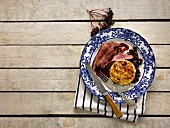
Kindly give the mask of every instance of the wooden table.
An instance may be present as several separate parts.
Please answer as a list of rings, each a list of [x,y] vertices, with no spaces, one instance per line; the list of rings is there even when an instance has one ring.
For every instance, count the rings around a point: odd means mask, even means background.
[[[165,128],[170,127],[170,52],[170,1],[168,0],[120,0],[105,0],[101,1],[97,0],[33,0],[30,1],[18,0],[9,1],[1,0],[0,9],[0,128],[21,128],[25,127],[50,128],[64,128],[99,127],[103,128],[108,127],[117,127],[142,128],[140,127]],[[149,42],[155,54],[157,66],[155,78],[148,92],[145,115],[139,117],[138,121],[135,123],[128,122],[112,118],[105,117],[81,110],[77,111],[73,108],[74,97],[79,75],[79,60],[83,48],[90,38],[90,27],[89,18],[86,10],[107,8],[109,6],[115,14],[114,19],[116,22],[113,27],[122,27],[127,28],[139,33]]]

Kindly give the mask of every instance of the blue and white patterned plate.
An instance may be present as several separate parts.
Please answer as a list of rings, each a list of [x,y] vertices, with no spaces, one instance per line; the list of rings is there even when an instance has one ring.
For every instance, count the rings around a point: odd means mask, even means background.
[[[154,78],[155,72],[156,67],[154,54],[149,44],[148,43],[142,36],[135,32],[131,30],[123,28],[110,28],[100,32],[90,39],[83,49],[82,54],[80,60],[80,72],[84,83],[88,90],[99,99],[105,101],[104,97],[99,91],[97,87],[87,71],[85,64],[85,60],[89,60],[87,61],[92,64],[94,58],[97,52],[99,47],[102,43],[111,41],[122,42],[126,43],[131,47],[136,46],[138,49],[138,53],[140,57],[144,59],[142,66],[140,66],[141,76],[138,82],[127,91],[123,92],[124,96],[133,100],[137,99],[139,97],[146,92],[152,82]],[[112,98],[115,102],[117,104],[126,102],[124,101],[118,94],[114,92],[107,88],[106,88]]]

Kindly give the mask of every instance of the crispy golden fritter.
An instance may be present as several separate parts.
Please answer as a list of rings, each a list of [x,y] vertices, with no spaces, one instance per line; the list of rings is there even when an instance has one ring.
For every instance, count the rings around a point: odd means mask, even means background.
[[[129,61],[125,60],[119,60],[121,61],[117,61],[111,66],[110,71],[110,76],[112,80],[112,81],[116,83],[124,86],[130,84],[133,80],[135,77],[136,70],[134,65]]]

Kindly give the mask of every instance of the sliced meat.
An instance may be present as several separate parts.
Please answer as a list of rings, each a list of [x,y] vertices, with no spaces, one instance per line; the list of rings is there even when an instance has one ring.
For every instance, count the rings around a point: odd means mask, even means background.
[[[110,42],[106,42],[102,44],[96,56],[95,57],[95,58],[92,65],[93,70],[98,74],[99,71],[102,71],[105,75],[109,76],[109,70],[111,66],[114,61],[112,60],[116,60],[124,58],[128,59],[133,58],[133,56],[125,54],[123,54],[124,52],[125,51],[129,49],[128,45],[127,45],[123,43]]]
[[[93,62],[92,66],[95,71],[96,67],[98,64],[97,64],[99,61],[103,56],[104,55],[105,55],[110,45],[110,43],[106,42],[101,45],[99,50]]]
[[[134,57],[131,55],[126,54],[128,53],[120,53],[116,55],[115,55],[112,60],[112,61],[125,60],[132,59]]]
[[[109,44],[111,45],[109,46],[106,53],[104,54],[103,55],[101,59],[97,62],[97,66],[100,66],[101,68],[105,68],[107,65],[117,53],[119,51],[117,50],[119,47],[121,45],[115,42],[113,42]]]

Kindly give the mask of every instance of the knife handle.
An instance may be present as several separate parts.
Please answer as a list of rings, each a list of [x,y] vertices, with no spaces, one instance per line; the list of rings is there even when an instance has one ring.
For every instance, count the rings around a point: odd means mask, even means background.
[[[119,110],[117,106],[113,101],[109,94],[107,94],[104,96],[107,101],[115,114],[117,118],[121,118],[123,115],[121,111]]]

